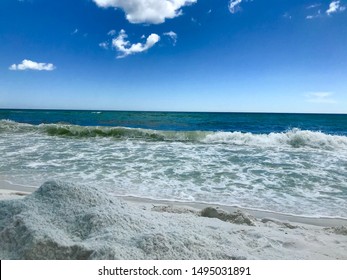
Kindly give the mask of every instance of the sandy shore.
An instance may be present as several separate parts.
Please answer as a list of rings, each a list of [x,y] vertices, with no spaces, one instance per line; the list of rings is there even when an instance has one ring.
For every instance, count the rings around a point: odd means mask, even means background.
[[[89,259],[347,259],[347,220],[339,219],[299,217],[262,211],[249,210],[213,205],[160,201],[130,197],[116,198],[92,188],[86,190],[84,186],[66,185],[54,182],[41,187],[39,191],[30,194],[34,189],[2,182],[0,189],[0,249],[0,258],[11,258],[72,259],[76,258]],[[6,209],[13,209],[13,214],[5,213]]]
[[[18,185],[12,184],[9,182],[4,180],[0,180],[0,200],[2,199],[17,198],[21,198],[21,197],[29,194],[35,191],[38,188],[34,188]]]

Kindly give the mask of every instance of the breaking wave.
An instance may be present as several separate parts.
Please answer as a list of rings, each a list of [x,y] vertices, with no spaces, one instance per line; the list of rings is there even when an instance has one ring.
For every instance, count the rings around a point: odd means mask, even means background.
[[[258,134],[239,132],[230,132],[220,131],[216,132],[206,131],[165,131],[122,127],[86,126],[82,126],[66,124],[47,124],[33,125],[6,120],[0,120],[0,133],[42,133],[46,135],[53,136],[75,138],[94,138],[98,137],[125,140],[161,141],[180,142],[197,142],[207,144],[220,144],[245,146],[259,146],[263,147],[280,146],[285,146],[295,148],[307,147],[311,148],[333,150],[340,149],[347,150],[347,136],[332,135],[317,131],[301,130],[296,128],[286,131],[278,133]]]

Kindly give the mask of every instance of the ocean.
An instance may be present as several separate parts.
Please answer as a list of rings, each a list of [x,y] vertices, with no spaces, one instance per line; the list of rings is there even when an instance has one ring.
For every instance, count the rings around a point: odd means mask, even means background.
[[[311,217],[338,217],[347,218],[347,115],[309,114],[231,113],[138,112],[122,111],[14,110],[0,110],[0,181],[35,188],[49,180],[59,180],[80,184],[98,186],[113,195],[139,197],[175,201],[200,202],[262,210]]]

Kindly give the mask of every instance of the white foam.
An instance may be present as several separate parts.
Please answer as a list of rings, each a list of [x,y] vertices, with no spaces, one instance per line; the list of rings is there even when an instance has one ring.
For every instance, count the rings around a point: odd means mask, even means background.
[[[305,130],[294,129],[281,133],[258,134],[235,132],[218,132],[209,134],[205,137],[204,142],[211,143],[223,143],[237,145],[263,146],[271,147],[269,146],[277,147],[281,145],[285,147],[292,147],[297,148],[302,147],[306,147],[324,149],[347,149],[347,137],[345,136],[330,135],[320,132],[316,132]]]

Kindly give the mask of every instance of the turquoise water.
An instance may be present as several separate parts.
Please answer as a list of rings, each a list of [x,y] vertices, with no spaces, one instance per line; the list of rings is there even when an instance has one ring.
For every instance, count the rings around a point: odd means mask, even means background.
[[[113,194],[171,200],[204,202],[228,205],[307,216],[347,217],[347,115],[281,114],[131,112],[27,110],[0,110],[0,180],[32,187],[37,187],[47,180],[56,179],[78,183],[97,185]]]
[[[230,132],[237,131],[241,132],[260,133],[283,132],[293,128],[298,128],[304,130],[320,131],[328,134],[343,135],[347,136],[347,115],[295,114],[246,113],[203,113],[167,112],[141,112],[119,111],[75,111],[53,110],[0,110],[0,119],[11,120],[22,123],[27,123],[37,125],[42,124],[63,123],[84,126],[101,126],[122,127],[139,128],[159,130],[182,131],[225,131]]]

